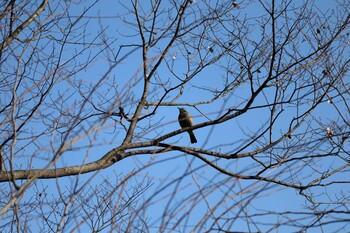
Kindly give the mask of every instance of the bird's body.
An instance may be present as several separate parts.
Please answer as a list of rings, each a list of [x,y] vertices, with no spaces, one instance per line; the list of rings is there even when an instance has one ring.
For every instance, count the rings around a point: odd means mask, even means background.
[[[181,127],[182,128],[192,127],[194,125],[193,120],[190,114],[183,108],[179,108],[180,114],[179,112],[178,120]],[[197,140],[193,132],[193,130],[189,129],[191,130],[187,130],[188,133],[190,137],[191,143],[197,143]]]

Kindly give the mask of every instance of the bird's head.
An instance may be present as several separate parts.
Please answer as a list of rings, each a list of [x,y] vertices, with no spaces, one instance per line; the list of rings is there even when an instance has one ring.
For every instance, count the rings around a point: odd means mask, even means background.
[[[180,112],[184,112],[187,111],[183,108],[178,107],[178,108]]]

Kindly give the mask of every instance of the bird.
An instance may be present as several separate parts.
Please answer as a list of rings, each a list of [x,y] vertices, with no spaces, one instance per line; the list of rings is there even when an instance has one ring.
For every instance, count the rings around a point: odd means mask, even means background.
[[[327,137],[331,139],[334,135],[332,129],[329,127],[327,127],[326,130]]]
[[[232,3],[234,7],[234,8],[239,9],[240,7],[236,1],[233,1]]]
[[[194,125],[193,120],[190,114],[183,108],[178,108],[180,112],[178,118],[179,123],[182,129],[184,128],[191,127]],[[193,132],[194,131],[190,129],[186,131],[189,133],[191,143],[197,143],[197,140]]]

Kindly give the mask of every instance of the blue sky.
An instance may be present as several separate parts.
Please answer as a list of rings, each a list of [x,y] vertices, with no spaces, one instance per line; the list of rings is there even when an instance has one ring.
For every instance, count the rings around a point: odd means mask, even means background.
[[[224,217],[235,219],[233,229],[238,230],[265,231],[271,227],[268,223],[274,224],[285,219],[277,214],[261,217],[255,217],[254,221],[260,221],[267,224],[266,229],[256,229],[252,223],[247,224],[250,220],[237,218],[239,211],[246,211],[250,214],[257,214],[267,210],[279,212],[290,211],[307,211],[304,207],[308,204],[306,198],[299,195],[296,190],[262,182],[235,179],[222,174],[189,155],[178,152],[171,152],[157,155],[143,155],[127,158],[100,172],[90,181],[91,174],[86,174],[79,177],[71,177],[37,182],[38,190],[45,186],[47,198],[54,198],[58,191],[68,193],[73,190],[78,180],[78,187],[88,180],[90,185],[100,185],[104,179],[117,184],[117,176],[123,177],[150,162],[155,164],[139,172],[129,183],[129,188],[148,177],[152,183],[151,187],[143,193],[142,199],[146,200],[155,193],[154,202],[144,213],[156,232],[160,223],[159,218],[163,213],[172,192],[177,192],[169,207],[174,214],[183,203],[189,202],[183,211],[193,209],[187,222],[189,226],[200,221],[203,214],[218,203],[222,202],[215,211],[216,216],[232,208]],[[134,23],[132,15],[116,1],[101,1],[95,5],[82,23],[88,22],[89,40],[99,35],[103,37],[116,38],[109,50],[105,50],[97,56],[93,63],[75,76],[75,80],[70,82],[62,81],[52,93],[53,100],[62,93],[72,93],[80,81],[86,88],[103,80],[100,87],[92,99],[97,106],[104,110],[116,110],[121,105],[128,112],[134,109],[142,89],[142,83],[139,79],[142,75],[141,49],[120,60],[121,58],[135,47],[123,47],[116,62],[112,60],[120,45],[141,43],[136,33],[116,19],[120,17],[124,18],[130,23]],[[269,109],[256,109],[226,123],[194,130],[199,143],[194,146],[221,152],[234,153],[247,143],[250,137],[259,133],[267,126]],[[75,149],[64,154],[57,165],[74,164],[81,164],[84,157],[88,161],[94,161],[121,143],[124,135],[119,124],[115,129],[113,119],[108,120],[100,129],[98,123],[102,121],[98,117],[91,120],[97,128],[93,134],[77,143]],[[176,103],[191,103],[212,98],[209,92],[204,91],[200,88],[220,89],[227,72],[222,66],[234,60],[223,60],[204,69],[185,89],[185,94]],[[187,108],[197,124],[218,117],[229,108],[240,108],[251,93],[248,85],[242,85],[214,104],[205,104]],[[142,141],[180,129],[177,120],[178,113],[177,106],[160,106],[155,116],[141,125],[142,127],[154,122],[156,130],[151,130],[141,133]],[[240,174],[251,174],[256,170],[250,158],[233,160],[220,160],[214,161],[230,171]],[[186,60],[180,43],[172,48],[165,60],[173,65],[176,74],[183,78],[186,74]],[[251,23],[258,20],[262,13],[262,8],[251,6],[259,4],[252,1],[239,3],[243,7],[232,14],[242,18],[247,17]],[[327,126],[334,119],[334,106],[325,102],[311,116]],[[285,117],[281,118],[273,132],[276,138],[283,135],[289,127],[289,122],[294,116],[295,111],[292,107],[285,110]],[[344,186],[333,185],[331,189],[315,189],[315,195],[319,194],[318,198],[327,198],[326,191],[333,197],[343,190]],[[164,141],[168,144],[190,146],[188,135],[184,133]],[[156,77],[164,80],[168,79],[172,85],[178,83],[163,63]],[[299,179],[311,180],[317,173],[311,167],[293,177],[296,183]],[[284,173],[278,178],[288,177],[290,169],[298,169],[291,166],[273,169],[270,174]],[[338,166],[339,160],[331,158],[320,161],[320,167]],[[260,28],[252,24],[250,35],[253,40],[259,41]],[[208,45],[213,47],[216,53],[221,49],[207,41],[203,43],[202,56],[213,56],[205,50]],[[123,103],[125,97],[128,93],[130,84],[134,87],[133,102]],[[77,17],[83,9],[83,5],[72,5],[71,15]],[[73,45],[66,48],[64,57],[69,60],[70,54],[80,50]],[[206,199],[194,206],[191,197],[200,199],[200,190],[206,193]],[[74,108],[74,100],[81,97],[75,93],[66,103]],[[192,170],[192,172],[166,189],[162,187],[171,181],[175,181]],[[322,3],[316,4],[324,11],[334,5],[327,1],[327,5]],[[81,61],[91,54],[99,54],[101,46],[94,46],[93,53],[84,55]],[[30,195],[37,191],[34,186],[25,195],[24,200],[30,200]],[[152,58],[156,61],[160,52],[156,49],[150,52]],[[294,232],[295,228],[285,227],[278,229],[282,232]],[[35,167],[48,162],[45,158],[36,160]],[[340,180],[346,180],[348,172],[338,174]],[[267,68],[255,77],[257,78],[266,76]],[[324,226],[324,232],[329,232],[333,226]],[[302,126],[295,134],[301,133],[308,126]],[[260,98],[256,104],[266,103],[266,99]],[[244,151],[249,151],[259,146],[254,144]],[[274,92],[265,92],[268,99]],[[320,229],[312,229],[307,232],[320,232]],[[307,47],[301,49],[301,53],[307,51]],[[307,217],[297,221],[309,221]],[[79,230],[88,229],[87,226],[82,226]],[[150,106],[144,113],[152,111]],[[326,140],[320,147],[328,145]],[[218,182],[222,185],[210,187]],[[103,28],[105,35],[100,34]],[[118,96],[114,96],[116,88]],[[93,148],[87,149],[91,143]],[[154,99],[160,97],[154,94]],[[154,93],[160,89],[153,89]],[[135,132],[142,132],[141,128]],[[228,198],[224,202],[221,198]],[[313,124],[309,127],[317,127]]]

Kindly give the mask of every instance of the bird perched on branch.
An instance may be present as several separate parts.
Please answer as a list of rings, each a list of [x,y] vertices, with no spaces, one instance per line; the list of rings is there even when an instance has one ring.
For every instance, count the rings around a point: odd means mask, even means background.
[[[192,127],[194,125],[193,120],[190,114],[183,108],[179,108],[180,114],[179,112],[178,120],[181,127],[182,128]],[[188,133],[190,137],[191,143],[197,143],[197,140],[193,132],[193,130],[189,129],[191,130],[187,130]]]

